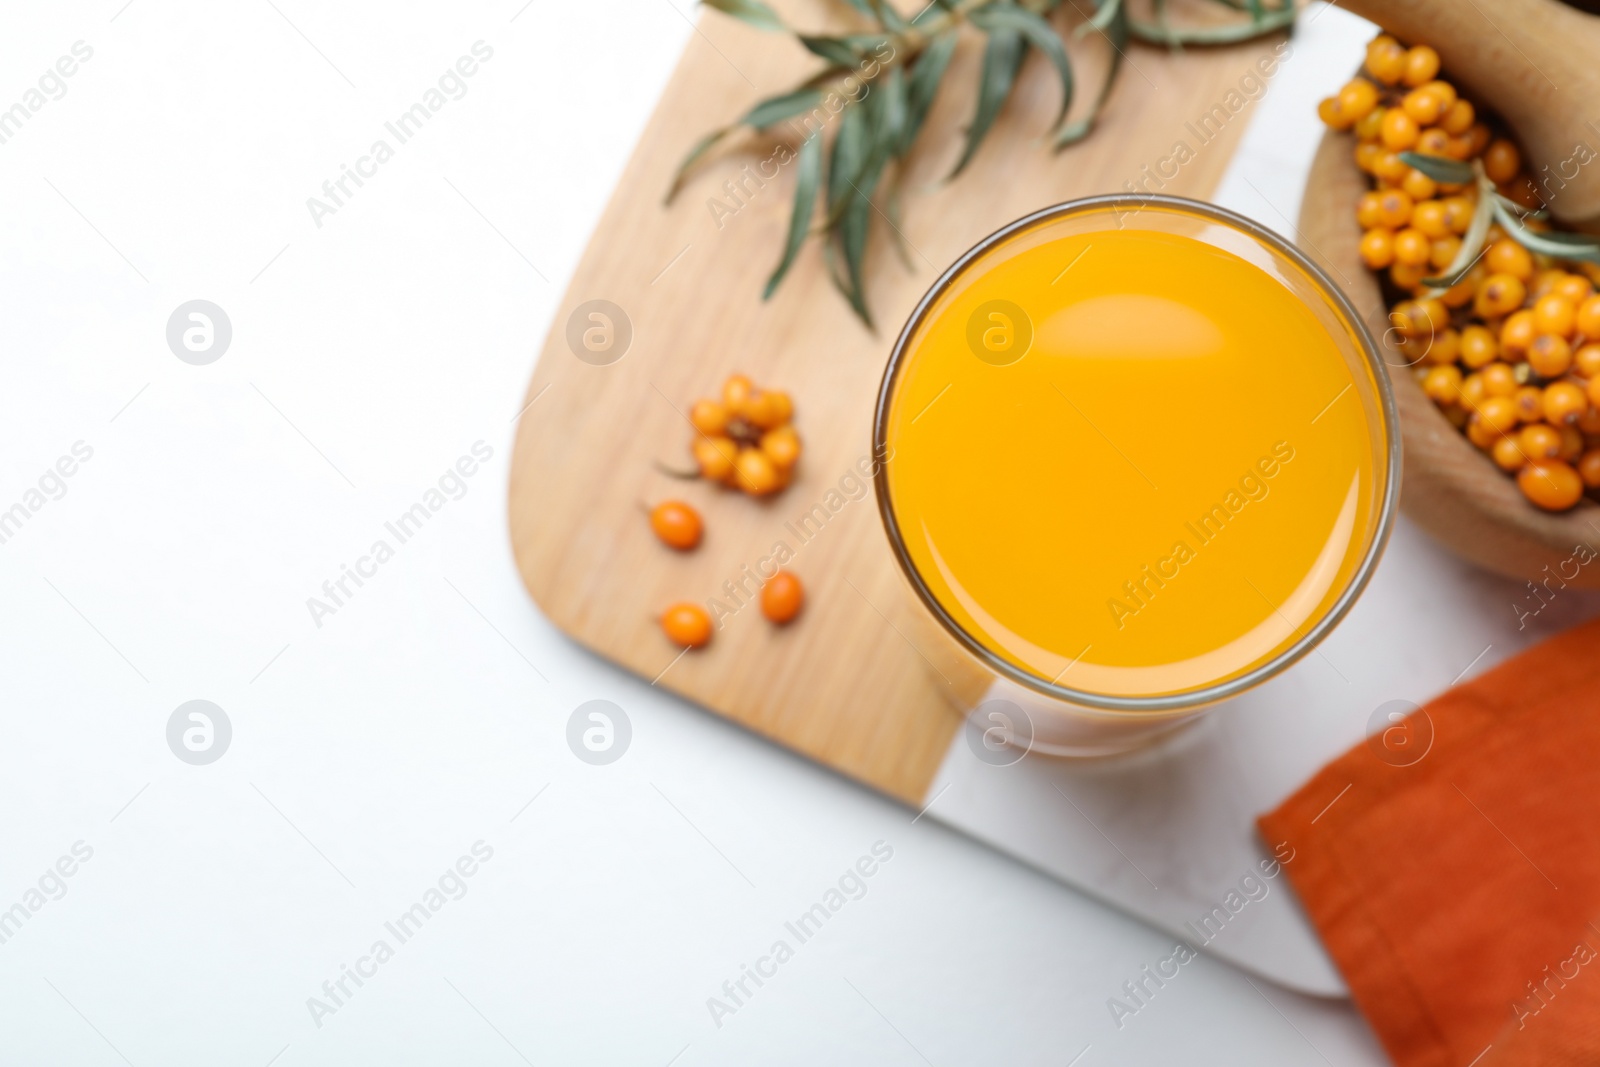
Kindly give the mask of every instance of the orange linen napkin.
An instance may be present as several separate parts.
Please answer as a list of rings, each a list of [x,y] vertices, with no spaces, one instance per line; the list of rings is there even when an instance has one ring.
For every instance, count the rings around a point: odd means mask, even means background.
[[[1361,1010],[1400,1067],[1484,1067],[1600,1065],[1600,619],[1560,635],[1432,701],[1387,736],[1365,741],[1330,764],[1257,825],[1268,843],[1288,842],[1295,852],[1285,869]]]

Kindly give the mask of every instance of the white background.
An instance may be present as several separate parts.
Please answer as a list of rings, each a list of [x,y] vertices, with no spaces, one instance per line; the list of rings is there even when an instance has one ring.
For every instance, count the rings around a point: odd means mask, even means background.
[[[298,0],[96,2],[10,6],[0,44],[0,109],[16,101],[79,39],[95,54],[0,152],[0,510],[11,506],[80,439],[94,455],[0,552],[0,910],[11,906],[78,840],[94,855],[0,950],[0,1064],[674,1063],[1059,1064],[1383,1062],[1374,1040],[1347,1003],[1299,997],[1202,958],[1118,1031],[1106,999],[1171,948],[1170,938],[630,677],[571,646],[533,610],[514,571],[505,534],[504,489],[513,415],[565,283],[691,27],[675,0],[318,6]],[[1315,128],[1304,105],[1354,63],[1353,43],[1328,62],[1287,66],[1250,131],[1274,227],[1290,217]],[[450,104],[318,230],[304,205],[480,38],[495,52]],[[480,439],[495,453],[454,500],[319,630],[304,605]],[[895,850],[867,887],[719,1029],[706,1005],[876,841]],[[319,1027],[306,1005],[400,915],[479,839],[495,851],[455,899]],[[633,722],[632,747],[610,767],[580,763],[564,741],[571,710],[596,697],[617,702]],[[195,297],[217,302],[233,321],[232,347],[212,366],[180,363],[164,340],[172,309]],[[189,767],[166,747],[166,720],[180,703],[199,697],[227,710],[234,740],[218,763]],[[1362,27],[1336,10],[1307,27],[1308,40],[1360,41]]]

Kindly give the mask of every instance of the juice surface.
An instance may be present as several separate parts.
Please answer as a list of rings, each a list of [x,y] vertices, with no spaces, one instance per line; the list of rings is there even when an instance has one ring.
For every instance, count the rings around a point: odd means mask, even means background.
[[[1031,241],[981,259],[938,297],[904,353],[886,420],[889,501],[914,568],[951,618],[982,646],[1037,678],[1086,693],[1150,697],[1201,688],[1250,671],[1293,643],[1331,609],[1358,569],[1376,528],[1385,458],[1355,380],[1365,370],[1346,361],[1338,342],[1302,299],[1260,266],[1198,239],[1132,228]]]

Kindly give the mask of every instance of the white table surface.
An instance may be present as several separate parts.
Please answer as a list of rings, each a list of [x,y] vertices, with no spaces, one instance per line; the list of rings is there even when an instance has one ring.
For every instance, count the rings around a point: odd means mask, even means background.
[[[506,462],[519,395],[569,274],[691,26],[670,0],[448,5],[101,1],[12,6],[0,44],[0,109],[17,100],[80,39],[94,53],[1,149],[0,512],[17,502],[79,440],[94,452],[0,549],[0,726],[0,910],[39,902],[0,945],[0,1064],[418,1063],[890,1064],[1382,1063],[1375,1041],[1347,1003],[1290,993],[1210,958],[1192,962],[1119,1030],[1106,1001],[1171,948],[1171,937],[745,733],[574,648],[533,609],[516,577],[504,532]],[[1269,225],[1291,216],[1309,150],[1307,100],[1338,81],[1364,28],[1331,8],[1303,28],[1304,46],[1257,108],[1252,151]],[[494,53],[413,140],[318,228],[305,205],[479,39]],[[494,453],[427,525],[317,627],[305,606],[479,440]],[[706,1006],[807,909],[878,841],[894,850],[864,888],[718,1027]],[[208,367],[181,363],[166,346],[167,318],[190,299],[215,301],[232,320],[231,347]],[[196,767],[176,759],[165,737],[174,708],[197,698],[224,708],[234,735],[218,761]],[[568,716],[594,698],[625,708],[633,741],[614,764],[586,765],[566,745]],[[401,945],[386,929],[480,841],[494,854]],[[382,938],[395,953],[318,1021],[307,1004]],[[45,874],[78,843],[93,855],[60,880]]]

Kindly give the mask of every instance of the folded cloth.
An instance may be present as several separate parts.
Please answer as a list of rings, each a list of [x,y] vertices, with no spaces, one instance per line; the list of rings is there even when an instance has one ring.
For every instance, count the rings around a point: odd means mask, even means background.
[[[1402,1067],[1489,1067],[1600,1064],[1600,619],[1557,636],[1444,695],[1336,759],[1257,825],[1268,842],[1287,842],[1295,851],[1285,870],[1360,1008],[1393,1060]]]

